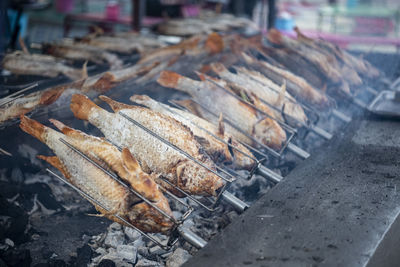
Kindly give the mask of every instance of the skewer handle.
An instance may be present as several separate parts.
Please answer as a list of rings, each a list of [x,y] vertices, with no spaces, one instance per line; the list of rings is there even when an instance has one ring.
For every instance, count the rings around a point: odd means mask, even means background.
[[[332,134],[319,127],[314,125],[310,125],[309,130],[322,137],[327,140],[330,140],[333,136]]]
[[[283,178],[282,176],[263,166],[260,166],[257,170],[257,174],[262,176],[275,183],[279,183]]]
[[[193,246],[199,249],[203,248],[207,243],[206,241],[197,235],[187,228],[182,226],[181,226],[177,228],[177,230],[181,237],[183,238]]]
[[[337,110],[338,109],[333,109],[332,111],[332,115],[341,120],[347,123],[350,123],[352,120],[352,118]]]
[[[227,191],[224,191],[222,194],[222,198],[226,201],[231,205],[240,213],[244,212],[248,207],[249,209],[249,205],[244,202],[236,197],[232,194]]]
[[[297,146],[292,143],[289,143],[287,147],[289,150],[295,154],[303,159],[308,159],[306,158],[310,157],[310,154],[304,150]]]

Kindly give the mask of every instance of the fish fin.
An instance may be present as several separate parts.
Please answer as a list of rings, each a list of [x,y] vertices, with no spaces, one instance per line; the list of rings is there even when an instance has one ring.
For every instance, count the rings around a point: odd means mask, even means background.
[[[55,102],[60,96],[64,91],[65,88],[64,87],[60,87],[60,88],[51,89],[51,90],[44,91],[42,95],[41,94],[40,103],[42,105],[49,105]]]
[[[224,135],[225,129],[223,115],[224,114],[220,113],[218,121],[218,133],[222,136]]]
[[[100,107],[90,100],[87,96],[79,94],[74,94],[71,99],[70,108],[76,118],[83,120],[88,120],[88,118],[90,114],[92,109],[100,109]]]
[[[47,162],[54,167],[60,171],[64,176],[68,181],[71,176],[66,170],[64,166],[57,156],[47,156],[39,155],[36,157]]]
[[[312,43],[314,40],[310,38],[303,34],[297,26],[295,26],[294,28],[294,32],[295,31],[297,35],[297,39],[300,41],[309,42],[307,43]]]
[[[122,159],[126,168],[130,171],[135,173],[139,171],[137,170],[141,170],[141,168],[138,162],[130,152],[128,148],[123,148],[122,153]]]
[[[276,102],[277,107],[278,106],[282,105],[283,101],[284,102],[286,91],[286,80],[284,80],[280,90],[278,98]]]
[[[205,147],[209,146],[209,142],[206,138],[194,135],[195,140],[203,147]]]
[[[161,85],[165,87],[174,88],[176,88],[180,79],[184,77],[179,74],[171,71],[162,71],[160,74],[159,79],[158,77],[157,82]]]
[[[214,33],[209,34],[205,44],[206,49],[212,54],[220,53],[224,48],[224,43],[222,38],[218,33],[212,32]]]
[[[282,34],[276,29],[272,29],[268,31],[267,36],[268,41],[275,44],[281,44],[283,40],[282,39]]]
[[[187,100],[174,100],[173,102],[184,107],[188,110],[195,115],[199,117],[202,117],[198,107],[196,103],[189,99],[185,99]]]
[[[100,95],[99,98],[103,101],[107,103],[112,109],[114,112],[118,112],[123,109],[132,109],[133,107],[133,106],[118,102],[106,96],[102,95]]]
[[[83,65],[82,68],[82,79],[84,79],[88,78],[88,74],[87,69],[88,60],[86,60]]]
[[[61,122],[55,119],[49,119],[50,122],[58,129],[64,134],[67,136],[71,136],[79,139],[84,140],[86,136],[87,135],[80,131],[67,126]]]
[[[45,141],[45,132],[47,127],[38,122],[27,117],[23,115],[21,115],[20,118],[20,123],[19,127],[25,132],[33,136],[39,140],[44,143]]]
[[[218,74],[228,71],[225,66],[221,63],[213,63],[210,65],[212,70],[217,74]]]
[[[106,72],[89,88],[86,89],[92,89],[97,91],[98,92],[103,93],[108,91],[113,85],[116,81],[116,80],[115,76],[111,73],[110,72]]]

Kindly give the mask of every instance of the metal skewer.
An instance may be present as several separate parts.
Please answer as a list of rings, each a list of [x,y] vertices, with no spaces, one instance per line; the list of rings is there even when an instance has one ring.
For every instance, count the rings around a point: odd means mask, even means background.
[[[23,89],[13,93],[1,99],[0,100],[0,107],[1,107],[9,103],[14,100],[23,96],[25,95],[23,93],[33,88],[38,86],[38,83],[35,83]]]

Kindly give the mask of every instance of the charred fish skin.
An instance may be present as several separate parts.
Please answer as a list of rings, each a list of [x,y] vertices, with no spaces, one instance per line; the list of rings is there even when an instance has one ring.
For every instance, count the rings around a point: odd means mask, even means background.
[[[277,122],[269,118],[264,117],[260,117],[256,110],[246,104],[241,102],[237,99],[218,88],[212,83],[207,81],[203,82],[193,80],[170,71],[163,71],[157,81],[162,86],[176,89],[187,93],[193,97],[196,101],[215,113],[218,114],[222,113],[224,118],[229,118],[234,124],[238,126],[244,131],[260,142],[278,151],[286,140],[286,132],[281,128]],[[245,142],[249,142],[248,137]],[[256,144],[248,143],[251,145],[258,145]]]
[[[111,113],[99,107],[83,95],[73,95],[70,107],[76,117],[88,121],[102,131],[106,138],[121,147],[128,147],[139,162],[145,172],[160,175],[167,179],[172,183],[188,193],[198,195],[215,195],[217,189],[224,185],[221,178],[189,159],[179,152],[133,124],[118,113]],[[214,164],[211,160],[205,153],[201,151],[200,146],[194,138],[191,132],[177,121],[142,107],[132,106],[116,102],[106,97],[100,97],[112,107],[115,112],[121,112],[138,122],[163,138],[167,140],[210,168],[215,170]]]
[[[95,139],[83,142],[87,144],[79,144],[85,136],[77,132],[66,129],[71,132],[67,135],[56,131],[24,116],[21,119],[20,128],[24,131],[40,140],[48,146],[56,155],[52,157],[38,156],[42,159],[59,169],[70,183],[71,183],[100,203],[108,212],[95,204],[96,209],[106,217],[114,221],[121,223],[121,221],[113,215],[119,215],[140,229],[147,232],[168,232],[173,225],[145,203],[141,203],[137,204],[137,197],[125,187],[120,184],[94,165],[83,159],[77,153],[60,141],[61,138],[72,144],[80,146],[79,148],[88,150],[87,146],[88,142],[94,142],[93,147],[102,142]],[[127,156],[123,164],[127,171],[137,174],[137,170],[132,168],[132,161],[130,161]],[[165,205],[165,199],[161,199],[161,207],[165,209],[167,213],[171,213],[168,205]],[[102,149],[97,147],[97,151],[93,151],[91,156],[95,160],[101,159],[93,156]],[[115,163],[115,158],[109,156],[108,164]],[[130,151],[124,151],[126,157]],[[60,126],[61,122],[53,121]],[[103,148],[108,146],[103,143]]]

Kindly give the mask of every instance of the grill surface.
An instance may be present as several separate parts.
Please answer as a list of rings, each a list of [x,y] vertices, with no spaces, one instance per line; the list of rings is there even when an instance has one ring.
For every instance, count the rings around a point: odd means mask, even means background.
[[[377,121],[369,117],[348,128],[343,137],[338,136],[322,150],[312,156],[292,172],[280,183],[265,195],[185,264],[185,266],[271,266],[311,266],[321,264],[325,266],[391,266],[400,260],[397,251],[398,246],[389,248],[388,244],[398,244],[399,236],[389,236],[399,231],[398,217],[400,196],[397,192],[397,188],[400,184],[400,121]]]

